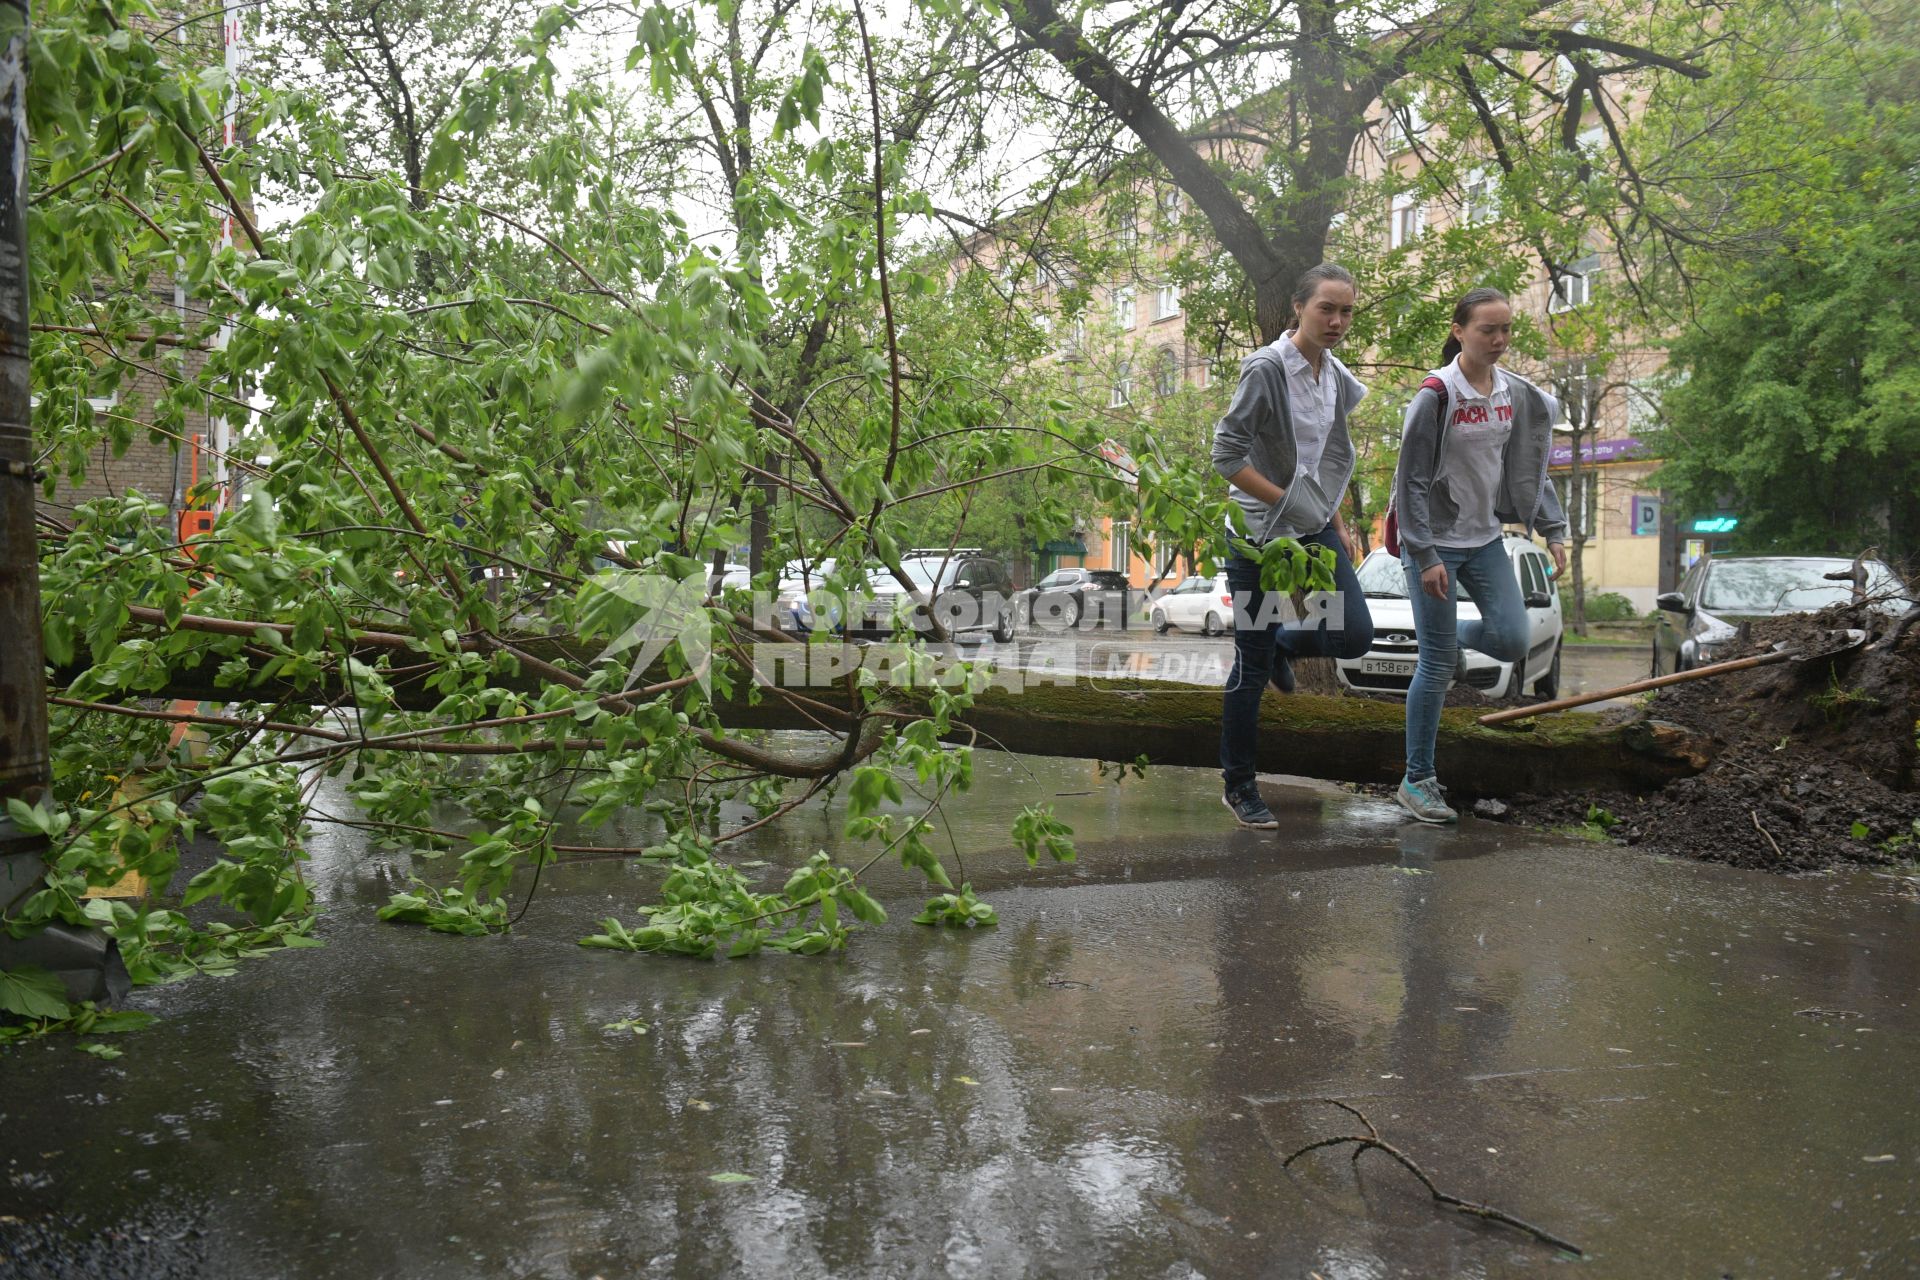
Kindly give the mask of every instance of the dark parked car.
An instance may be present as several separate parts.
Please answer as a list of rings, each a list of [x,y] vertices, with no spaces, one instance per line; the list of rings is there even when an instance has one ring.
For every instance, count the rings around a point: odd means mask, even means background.
[[[985,633],[1002,642],[1013,639],[1015,594],[1008,567],[1000,559],[970,551],[957,551],[951,555],[937,554],[909,556],[901,564],[916,592],[930,600],[950,635],[957,638]],[[905,615],[916,635],[929,631],[925,605],[917,604],[891,572],[883,569],[869,574],[870,600],[865,608],[863,624],[855,630],[865,634],[892,634],[896,615]]]
[[[1019,619],[1023,624],[1039,630],[1062,631],[1078,627],[1084,618],[1091,616],[1096,624],[1112,619],[1125,629],[1131,588],[1125,574],[1115,571],[1063,567],[1020,595]]]
[[[1659,595],[1650,667],[1656,676],[1712,663],[1727,657],[1737,641],[1741,621],[1817,610],[1851,599],[1851,582],[1827,580],[1826,574],[1849,571],[1852,561],[1843,557],[1791,557],[1727,556],[1701,558],[1685,575],[1678,590]],[[1879,598],[1874,607],[1897,615],[1908,607],[1907,589],[1893,570],[1879,560],[1865,563],[1867,596]]]

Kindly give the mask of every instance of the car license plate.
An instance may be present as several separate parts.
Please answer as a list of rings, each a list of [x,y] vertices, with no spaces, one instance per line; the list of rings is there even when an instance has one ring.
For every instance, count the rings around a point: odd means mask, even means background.
[[[1361,670],[1363,674],[1410,676],[1414,674],[1417,660],[1410,658],[1387,658],[1363,657],[1361,661]]]

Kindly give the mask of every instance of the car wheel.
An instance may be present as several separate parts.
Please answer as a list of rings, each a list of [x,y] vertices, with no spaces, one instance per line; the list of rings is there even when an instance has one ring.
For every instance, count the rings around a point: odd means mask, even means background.
[[[1071,630],[1078,627],[1083,616],[1084,608],[1083,601],[1078,597],[1070,597],[1061,613],[1066,629]]]
[[[1217,613],[1209,612],[1203,622],[1202,631],[1203,636],[1213,636],[1223,633],[1223,622]]]
[[[1560,690],[1563,644],[1557,644],[1551,664],[1548,672],[1535,682],[1535,693],[1542,698],[1550,700],[1557,698]]]
[[[1165,634],[1170,628],[1170,623],[1162,609],[1156,608],[1152,613],[1151,621],[1153,631],[1157,634]]]
[[[994,641],[1001,643],[1013,641],[1015,630],[1013,618],[1010,609],[1000,614],[990,635]]]

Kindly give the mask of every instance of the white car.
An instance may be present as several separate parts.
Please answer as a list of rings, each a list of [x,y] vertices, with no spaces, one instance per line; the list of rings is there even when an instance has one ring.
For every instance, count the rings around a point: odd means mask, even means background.
[[[1519,534],[1508,534],[1502,539],[1520,587],[1529,625],[1528,651],[1523,664],[1506,663],[1463,645],[1453,679],[1495,698],[1530,693],[1549,698],[1559,695],[1563,622],[1559,595],[1552,582],[1553,562],[1542,548]],[[1413,679],[1418,651],[1413,612],[1402,562],[1382,549],[1374,549],[1356,571],[1372,615],[1375,635],[1374,648],[1358,659],[1336,659],[1336,674],[1343,686],[1354,691],[1405,696]],[[1462,591],[1457,605],[1460,624],[1479,619],[1479,612]]]
[[[836,630],[840,624],[842,609],[825,582],[835,572],[836,560],[833,556],[810,562],[803,559],[790,560],[784,567],[777,587],[774,613],[776,625],[787,632],[806,633],[815,626],[815,609],[818,605],[823,611],[822,626]]]
[[[1152,600],[1149,617],[1154,631],[1163,634],[1172,627],[1196,631],[1208,636],[1231,632],[1233,625],[1233,606],[1231,589],[1224,574],[1208,576],[1194,575]]]
[[[712,587],[748,589],[751,585],[751,571],[747,565],[729,560],[723,563],[721,574],[717,580],[712,577],[710,557],[702,557],[702,562],[709,569],[709,582]],[[609,541],[605,544],[606,552],[637,559],[649,554],[640,543],[629,541]],[[596,566],[602,568],[612,568],[619,567],[613,559],[604,554],[596,559]]]

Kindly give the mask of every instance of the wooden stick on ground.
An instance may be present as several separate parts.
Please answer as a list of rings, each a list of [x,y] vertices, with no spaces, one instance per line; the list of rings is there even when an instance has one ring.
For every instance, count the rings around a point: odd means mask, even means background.
[[[1797,650],[1781,650],[1766,654],[1723,662],[1635,682],[1609,689],[1589,692],[1534,705],[1507,709],[1479,716],[1479,724],[1492,725],[1572,708],[1628,694],[1652,690],[1675,684],[1785,661],[1797,656]]]
[[[1791,660],[1798,661],[1839,656],[1861,646],[1866,638],[1865,630],[1848,628],[1838,642],[1813,652],[1784,648],[1760,655],[1721,662],[1605,690],[1595,691],[1525,707],[1513,708],[1480,716],[1477,721],[1483,725],[1493,725],[1563,710],[1623,695],[1656,689],[1679,683]]]

